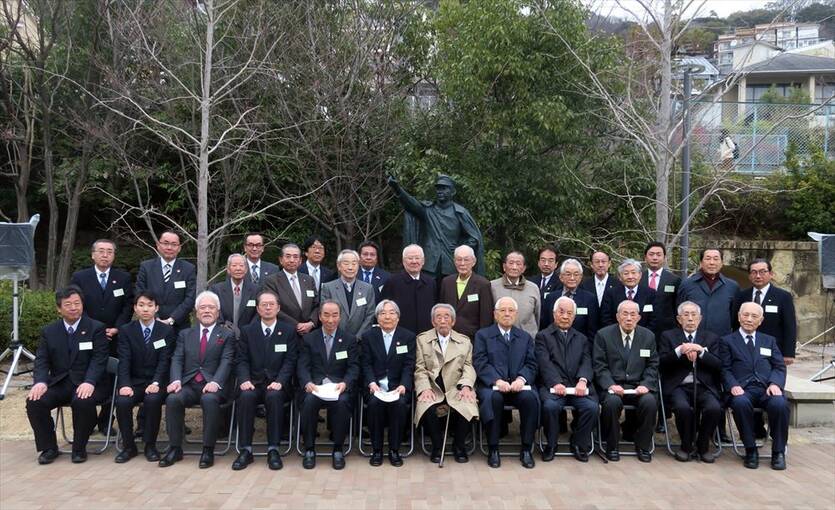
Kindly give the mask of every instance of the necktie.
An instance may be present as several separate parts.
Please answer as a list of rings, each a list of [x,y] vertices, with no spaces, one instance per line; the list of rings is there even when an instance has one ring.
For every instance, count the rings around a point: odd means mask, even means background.
[[[203,362],[207,348],[208,342],[208,334],[209,330],[207,328],[203,328],[201,337],[200,341],[199,360],[202,365],[202,361]],[[198,371],[194,379],[196,382],[200,383],[204,381],[204,377],[200,371]]]
[[[503,336],[506,343],[510,344],[510,336],[508,332],[505,332]]]
[[[68,352],[71,353],[72,349],[73,338],[74,328],[71,326],[66,329],[68,337],[67,340],[67,344]]]
[[[258,270],[258,266],[257,264],[253,264],[251,270],[252,275],[252,279],[255,284],[258,284],[260,278]]]
[[[324,339],[325,343],[326,353],[326,358],[329,359],[331,354],[333,342],[333,338],[332,335],[325,335]]]
[[[657,274],[656,272],[652,272],[650,276],[649,285],[650,289],[657,290]]]
[[[631,301],[633,300],[634,295],[634,291],[630,289],[630,290],[627,291],[627,299]]]
[[[240,286],[237,286],[237,284],[234,288],[234,294],[237,298],[238,297],[240,296]]]
[[[313,268],[313,277],[316,285],[317,291],[320,287],[319,268],[317,268],[319,267]]]
[[[692,343],[693,341],[693,335],[688,333],[687,338],[688,343]]]
[[[760,303],[761,305],[761,294],[762,294],[760,290],[756,290],[754,300],[755,303],[759,305]]]
[[[102,273],[104,272],[100,273],[100,282],[99,282],[102,289],[103,290],[105,289],[107,284],[106,273]]]
[[[163,279],[165,283],[168,283],[170,279],[171,273],[171,264],[166,263],[163,268]]]
[[[549,277],[547,277],[543,276],[541,279],[540,290],[544,290],[545,286],[546,287]]]
[[[563,295],[568,298],[573,300],[574,298],[574,291],[573,291],[566,289]]]
[[[388,353],[390,350],[392,339],[392,334],[388,333],[387,333],[383,335],[384,340],[384,344],[386,353]]]
[[[302,302],[301,292],[298,283],[296,279],[296,274],[290,277],[291,286],[297,302],[301,308]]]
[[[270,337],[271,333],[271,329],[270,328],[266,328],[264,331],[264,333],[266,338]]]
[[[371,271],[363,270],[364,276],[363,280],[367,283],[371,284]]]
[[[444,353],[445,355],[446,345],[446,339],[442,338],[439,338],[439,342],[441,349],[442,353]]]
[[[149,342],[151,334],[151,329],[147,327],[145,327],[143,331],[143,336],[144,342],[147,344]]]
[[[629,353],[631,349],[631,336],[627,334],[624,340],[624,347],[626,352]]]
[[[755,356],[756,352],[755,350],[754,339],[752,335],[748,335],[746,336],[747,346],[752,356]]]

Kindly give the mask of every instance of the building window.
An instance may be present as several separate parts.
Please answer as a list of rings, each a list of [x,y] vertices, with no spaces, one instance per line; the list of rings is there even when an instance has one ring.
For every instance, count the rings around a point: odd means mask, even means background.
[[[816,87],[816,92],[815,103],[821,104],[828,101],[832,101],[833,96],[835,96],[835,83],[826,83]]]
[[[792,89],[798,87],[792,84],[784,83],[782,84],[758,84],[746,86],[746,102],[756,102],[760,101],[763,95],[773,86],[781,97],[789,97]]]

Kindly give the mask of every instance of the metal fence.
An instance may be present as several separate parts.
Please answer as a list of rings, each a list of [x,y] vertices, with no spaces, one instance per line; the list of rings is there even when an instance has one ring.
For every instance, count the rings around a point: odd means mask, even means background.
[[[691,153],[694,158],[715,166],[722,166],[720,146],[725,129],[738,147],[737,154],[732,163],[736,171],[744,173],[763,174],[779,171],[784,167],[787,151],[790,146],[802,157],[816,150],[823,150],[829,158],[835,158],[835,104],[788,104],[721,102],[691,102]]]

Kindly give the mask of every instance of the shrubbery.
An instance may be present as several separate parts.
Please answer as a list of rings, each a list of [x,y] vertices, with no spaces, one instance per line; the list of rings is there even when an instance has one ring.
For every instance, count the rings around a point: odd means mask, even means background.
[[[48,323],[58,318],[54,299],[54,293],[48,290],[40,291],[33,291],[20,284],[20,299],[21,313],[19,325],[19,336],[25,347],[34,353],[37,347],[41,328]],[[13,303],[12,298],[12,281],[0,281],[0,348],[5,349],[11,341],[13,325],[12,320]]]

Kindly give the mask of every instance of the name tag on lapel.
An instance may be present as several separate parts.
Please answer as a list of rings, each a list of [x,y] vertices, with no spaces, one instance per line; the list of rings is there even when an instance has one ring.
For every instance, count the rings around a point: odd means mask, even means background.
[[[651,355],[651,351],[648,349],[640,349],[639,354],[640,357],[643,358],[649,358]]]
[[[479,301],[479,297],[478,294],[471,294],[467,295],[467,301],[470,302],[477,302]]]
[[[776,305],[766,305],[765,308],[765,313],[778,313],[778,306]]]
[[[278,353],[287,352],[287,345],[285,344],[276,344],[274,347],[274,352]]]
[[[162,348],[166,346],[166,342],[165,339],[159,339],[161,340],[154,341],[153,344],[154,349],[158,349]]]
[[[363,297],[356,300],[356,305],[359,306],[363,306],[367,304],[367,302],[366,298]]]
[[[588,309],[585,307],[578,307],[576,313],[576,315],[588,315]]]
[[[93,350],[93,342],[81,342],[77,345],[79,345],[79,351]]]
[[[403,354],[408,353],[408,346],[404,345],[401,345],[396,347],[396,353],[399,354]]]
[[[347,351],[337,351],[335,354],[335,358],[336,360],[340,360],[347,359],[348,356]]]
[[[653,305],[651,304],[645,304],[642,311],[645,312],[653,312]]]
[[[762,347],[760,349],[760,355],[768,357],[770,357],[772,353],[770,348],[766,348]]]
[[[174,284],[174,288],[177,289],[182,289],[186,288],[186,282],[184,281],[175,281]]]
[[[249,307],[255,307],[256,305],[256,301],[253,299],[251,299],[247,301],[246,306]]]
[[[675,292],[675,286],[673,285],[665,285],[664,288],[664,292],[667,293],[671,293]]]
[[[124,290],[120,288],[113,290],[113,296],[115,297],[119,297],[124,296]]]
[[[306,290],[306,296],[311,298],[315,297],[315,291],[313,290]]]

